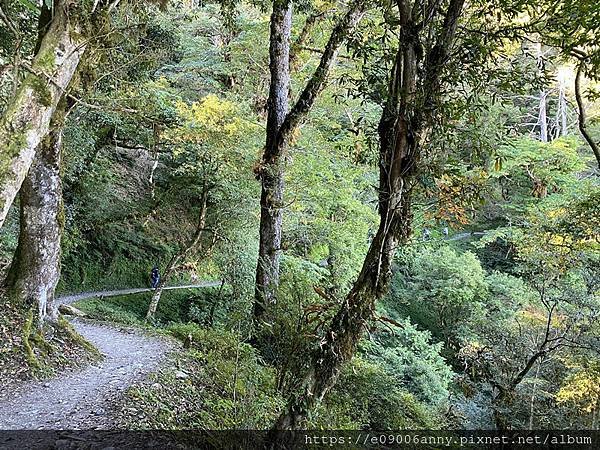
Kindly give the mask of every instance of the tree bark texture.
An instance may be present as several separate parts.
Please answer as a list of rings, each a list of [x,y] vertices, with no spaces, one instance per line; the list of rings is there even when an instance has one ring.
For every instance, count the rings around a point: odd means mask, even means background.
[[[266,311],[268,305],[275,302],[275,291],[279,283],[279,271],[282,233],[284,178],[284,151],[276,145],[279,129],[288,112],[289,106],[290,72],[289,68],[292,7],[290,0],[276,0],[273,5],[270,35],[270,72],[271,76],[269,98],[265,149],[258,175],[262,184],[260,205],[261,211],[259,233],[259,251],[256,276],[254,314],[256,319],[261,319]]]
[[[540,94],[539,107],[539,112],[538,123],[540,127],[540,133],[539,138],[541,142],[549,142],[548,131],[547,108],[547,92],[541,90]]]
[[[443,26],[437,37],[436,44],[424,58],[420,54],[420,44],[416,24],[416,5],[412,12],[408,2],[399,2],[400,16],[400,43],[388,90],[388,100],[379,125],[380,149],[380,170],[379,203],[380,225],[367,253],[360,273],[353,287],[345,298],[318,345],[314,350],[310,368],[291,397],[287,406],[273,427],[271,438],[277,440],[277,430],[301,428],[308,414],[323,398],[334,385],[344,364],[351,359],[368,321],[373,317],[376,302],[387,292],[391,274],[391,265],[397,248],[409,237],[411,225],[411,192],[415,177],[418,172],[419,151],[428,133],[428,129],[435,106],[435,99],[439,97],[441,71],[448,58],[449,50],[453,42],[464,0],[452,0],[446,13]]]
[[[53,120],[52,129],[38,147],[33,162],[20,190],[20,230],[17,250],[10,269],[7,281],[13,302],[31,309],[37,309],[37,322],[40,327],[46,322],[55,322],[58,314],[53,302],[55,290],[60,277],[60,243],[64,222],[60,173],[64,109],[60,106]]]
[[[287,113],[290,75],[290,46],[291,8],[287,2],[275,3],[271,23],[271,89],[268,106],[269,110],[267,125],[267,142],[258,175],[262,183],[259,256],[257,264],[254,315],[256,320],[263,320],[270,305],[276,303],[276,292],[279,285],[279,265],[282,230],[285,156],[292,135],[306,117],[326,85],[327,78],[343,43],[350,31],[355,28],[365,13],[364,1],[356,1],[350,6],[348,11],[333,30],[317,68],[309,80],[290,112]]]
[[[0,120],[0,225],[1,227],[34,159],[36,149],[49,131],[50,122],[59,101],[72,78],[86,48],[86,40],[81,26],[77,22],[77,18],[84,14],[79,6],[70,0],[60,0],[55,3],[54,16],[39,44],[39,49],[28,69],[28,73],[8,103],[8,107]]]

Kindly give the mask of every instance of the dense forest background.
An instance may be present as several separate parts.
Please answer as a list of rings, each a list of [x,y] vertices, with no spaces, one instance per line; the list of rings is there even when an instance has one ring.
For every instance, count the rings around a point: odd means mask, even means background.
[[[164,279],[154,293],[81,301],[76,306],[94,319],[155,328],[187,342],[177,364],[190,376],[184,382],[168,370],[155,374],[154,384],[133,388],[120,414],[125,426],[152,428],[241,428],[300,427],[397,429],[492,428],[597,429],[600,403],[600,231],[599,142],[600,8],[594,1],[359,2],[337,1],[279,1],[171,2],[167,5],[121,2],[92,2],[4,0],[0,2],[0,108],[4,117],[0,135],[2,192],[8,192],[8,168],[21,142],[12,119],[26,90],[39,104],[23,111],[51,109],[52,119],[29,119],[32,128],[47,120],[40,143],[61,136],[57,191],[31,169],[14,204],[2,196],[5,218],[0,234],[0,261],[7,279],[0,310],[0,376],[17,379],[56,374],[88,350],[60,318],[62,330],[50,334],[36,302],[14,287],[53,277],[47,261],[37,270],[26,241],[35,187],[46,201],[62,189],[54,214],[37,228],[59,244],[58,294],[148,286],[151,267],[158,266]],[[72,9],[67,20],[85,49],[73,75],[60,89],[44,77],[63,70],[43,57],[44,15],[59,17],[61,9]],[[224,281],[220,287],[195,291],[161,291],[164,285],[199,280]],[[63,347],[67,335],[75,347]],[[33,270],[38,278],[21,279]]]

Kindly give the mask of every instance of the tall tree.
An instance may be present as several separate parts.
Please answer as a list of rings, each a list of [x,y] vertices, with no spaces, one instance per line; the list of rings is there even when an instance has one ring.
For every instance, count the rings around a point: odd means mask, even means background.
[[[0,226],[2,226],[9,210],[34,159],[36,149],[48,132],[51,119],[59,101],[73,77],[93,35],[95,25],[103,22],[100,15],[110,12],[119,4],[121,0],[101,0],[93,2],[86,2],[75,0],[56,0],[51,9],[42,6],[41,16],[48,15],[48,20],[40,19],[40,23],[48,23],[40,29],[41,37],[36,54],[30,63],[22,63],[27,73],[12,96],[8,101],[6,110],[0,120]]]
[[[2,157],[0,175],[0,226],[2,225],[10,207],[35,157],[35,150],[48,132],[51,119],[59,100],[74,74],[87,45],[81,24],[72,19],[70,15],[78,17],[78,3],[62,0],[56,3],[54,15],[49,23],[40,43],[38,51],[28,68],[28,73],[8,103],[8,107],[0,122],[0,140],[2,148]]]
[[[439,13],[436,7],[427,8],[427,2],[398,0],[399,42],[387,90],[385,107],[379,124],[380,154],[379,206],[380,224],[366,256],[358,278],[329,325],[319,345],[314,351],[309,369],[302,379],[298,390],[293,395],[284,411],[274,425],[274,430],[299,428],[309,413],[334,385],[344,363],[351,359],[368,321],[373,315],[376,301],[387,292],[391,274],[391,266],[397,247],[408,239],[411,227],[411,194],[419,168],[420,152],[428,136],[440,94],[442,71],[449,58],[465,0],[451,0],[444,14],[441,26],[436,30]],[[422,39],[429,32],[435,33],[435,43],[424,53]]]
[[[155,289],[152,296],[146,316],[147,321],[153,320],[163,292],[167,282],[169,281],[178,265],[184,260],[186,256],[197,248],[201,242],[205,231],[207,211],[208,207],[208,197],[211,187],[205,184],[202,190],[200,202],[200,209],[196,229],[186,245],[185,245],[175,254],[171,257],[157,287]],[[213,237],[216,237],[213,231]]]
[[[290,74],[289,64],[290,58],[290,42],[292,18],[292,4],[290,0],[275,0],[273,6],[270,34],[270,72],[271,76],[269,96],[267,105],[268,111],[266,135],[266,145],[257,177],[261,179],[261,213],[259,233],[260,239],[256,277],[254,315],[259,319],[266,311],[266,305],[275,302],[275,290],[279,283],[279,265],[283,215],[282,208],[284,185],[284,160],[283,149],[277,148],[277,136],[288,112],[289,106]]]
[[[17,248],[8,273],[5,285],[14,304],[31,309],[37,309],[36,322],[40,328],[47,322],[55,322],[57,318],[57,311],[53,304],[54,294],[60,275],[60,242],[63,226],[62,192],[60,172],[64,123],[66,111],[66,97],[63,93],[70,81],[64,80],[63,92],[57,91],[58,98],[53,112],[47,111],[51,118],[48,127],[48,134],[44,135],[35,149],[33,160],[19,191],[20,199],[20,229]],[[48,5],[42,3],[38,20],[38,34],[36,46],[34,50],[37,59],[44,49],[45,41],[53,26],[65,29],[69,26],[64,23],[57,24],[57,17]],[[72,77],[78,64],[75,60],[63,63],[67,66],[65,77]],[[41,101],[55,102],[42,97],[45,87],[43,83],[34,87]],[[43,71],[42,76],[49,75]],[[22,86],[18,89],[26,89]]]
[[[600,144],[595,141],[588,128],[588,121],[586,109],[582,92],[582,79],[585,68],[585,57],[579,56],[580,61],[577,67],[574,85],[575,89],[575,95],[578,111],[578,126],[581,133],[585,140],[592,150],[599,168],[600,168]]]
[[[538,32],[544,41],[558,49],[565,57],[574,61],[576,65],[575,91],[578,113],[578,121],[579,129],[583,137],[592,150],[600,168],[600,146],[590,133],[588,126],[588,120],[584,103],[584,95],[582,87],[582,80],[584,76],[593,81],[600,81],[600,51],[597,41],[597,36],[600,31],[600,11],[595,0],[566,0],[548,5],[546,19],[539,22]]]
[[[262,184],[259,254],[256,275],[254,315],[256,320],[262,320],[270,305],[276,303],[276,291],[278,287],[283,215],[284,179],[285,157],[292,134],[305,119],[319,95],[325,87],[327,79],[342,44],[348,35],[357,25],[365,13],[366,2],[354,1],[331,33],[318,66],[306,85],[292,109],[288,112],[288,103],[290,84],[290,35],[292,15],[291,0],[275,0],[271,20],[270,49],[270,65],[271,79],[268,103],[267,140],[263,156],[256,173]]]
[[[60,277],[60,240],[64,223],[63,216],[60,172],[64,114],[64,105],[60,104],[54,115],[50,132],[39,145],[32,164],[20,190],[20,231],[17,249],[11,265],[7,279],[7,287],[15,304],[24,305],[29,308],[37,308],[37,323],[40,327],[46,322],[54,322],[57,318],[57,312],[53,302],[55,289]]]
[[[222,219],[218,219],[223,204],[235,187],[244,169],[243,149],[237,152],[233,149],[243,136],[247,136],[251,129],[245,121],[241,120],[234,105],[213,95],[209,95],[200,101],[188,105],[181,102],[176,106],[180,125],[165,129],[163,146],[171,151],[163,151],[164,161],[157,173],[162,180],[157,186],[157,196],[161,203],[154,209],[155,219],[162,214],[169,218],[173,213],[190,213],[193,218],[189,227],[177,223],[177,232],[168,231],[170,238],[165,237],[163,241],[172,243],[173,251],[154,292],[146,315],[146,321],[154,318],[164,288],[180,267],[194,255],[200,259],[207,257],[217,243],[223,239],[222,231],[225,227]],[[176,212],[168,207],[177,205]]]

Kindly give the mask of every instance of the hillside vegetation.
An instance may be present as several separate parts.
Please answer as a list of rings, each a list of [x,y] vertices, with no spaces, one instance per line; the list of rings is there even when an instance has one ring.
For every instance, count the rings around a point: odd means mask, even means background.
[[[600,155],[594,155],[600,135],[600,58],[594,37],[600,30],[600,9],[593,0],[578,2],[386,2],[308,1],[277,1],[171,2],[162,6],[130,0],[114,7],[101,0],[92,12],[86,2],[49,1],[40,7],[27,0],[0,3],[0,148],[1,262],[6,279],[0,303],[0,379],[19,380],[60,374],[63,367],[95,359],[95,353],[57,313],[54,298],[69,293],[150,286],[151,269],[158,266],[162,278],[152,293],[82,300],[75,305],[92,319],[149,328],[178,338],[183,346],[165,367],[131,388],[116,410],[123,427],[150,429],[252,429],[289,428],[338,429],[597,429],[600,403]],[[42,55],[55,33],[82,51],[69,80],[66,64],[53,52],[44,66]],[[223,281],[221,287],[163,291],[163,286],[208,280]],[[68,12],[63,32],[59,22],[63,9]],[[38,32],[38,16],[49,18]]]

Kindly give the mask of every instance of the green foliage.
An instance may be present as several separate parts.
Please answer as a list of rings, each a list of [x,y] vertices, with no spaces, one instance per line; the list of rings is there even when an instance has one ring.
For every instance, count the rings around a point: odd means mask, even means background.
[[[442,343],[433,343],[429,332],[419,330],[406,319],[400,323],[400,327],[388,333],[378,331],[373,340],[364,341],[359,349],[365,359],[384,368],[387,374],[391,376],[399,386],[410,393],[421,402],[431,406],[439,407],[445,404],[449,396],[449,384],[453,375],[452,371],[440,354],[443,347]]]
[[[577,406],[582,413],[589,413],[596,412],[600,404],[600,363],[596,360],[592,360],[575,367],[574,370],[565,380],[557,395],[557,401],[560,403],[571,403]]]
[[[194,290],[168,290],[164,291],[155,316],[155,323],[159,325],[192,321],[200,323],[207,323],[213,305],[220,300],[215,289],[209,288],[201,288]],[[147,310],[152,292],[103,298],[92,298],[79,301],[75,306],[88,314],[91,318],[119,323],[134,325],[144,324]],[[217,311],[217,314],[223,314],[222,305]]]
[[[488,295],[486,299],[486,309],[493,314],[494,320],[509,318],[514,312],[519,310],[534,302],[534,295],[530,288],[526,285],[523,279],[500,272],[494,272],[486,276],[485,280],[488,291]],[[481,318],[482,321],[489,320],[488,318]]]
[[[311,332],[311,326],[307,321],[306,310],[312,306],[323,304],[323,299],[317,295],[313,288],[322,285],[328,274],[326,270],[318,265],[301,258],[286,256],[282,260],[280,286],[278,292],[278,301],[271,312],[272,318],[272,325],[260,328],[254,335],[258,342],[257,347],[261,349],[261,353],[266,362],[278,368],[279,383],[287,387],[286,382],[290,382],[298,372],[304,368],[308,362],[305,355],[310,352],[311,347],[314,343],[312,339],[307,339],[307,334]]]
[[[442,422],[435,409],[429,408],[415,398],[413,394],[406,391],[395,376],[376,363],[367,361],[361,358],[356,358],[344,370],[340,377],[337,386],[327,398],[322,407],[318,409],[311,421],[309,427],[328,429],[365,429],[388,430],[415,429],[435,429],[442,426]]]
[[[498,151],[494,169],[490,169],[490,177],[500,179],[510,179],[511,183],[505,190],[504,194],[513,204],[527,206],[531,205],[535,198],[543,198],[550,194],[562,193],[577,182],[575,174],[585,168],[584,162],[577,153],[577,141],[572,138],[555,140],[549,143],[544,143],[528,138],[522,138],[501,147]]]
[[[289,208],[289,213],[286,217],[287,239],[292,247],[293,254],[307,258],[313,263],[322,265],[326,262],[330,275],[328,283],[333,289],[341,293],[346,291],[360,268],[361,260],[367,249],[369,232],[374,229],[376,222],[376,213],[367,203],[373,197],[369,187],[374,181],[368,167],[353,165],[342,155],[332,150],[329,140],[335,139],[340,132],[334,125],[327,129],[305,130],[294,153],[294,163],[288,174],[290,187],[298,194]],[[308,185],[312,189],[304,189]]]
[[[283,404],[282,398],[276,393],[274,386],[274,371],[260,364],[252,347],[240,341],[240,337],[234,332],[218,329],[204,329],[192,324],[178,324],[168,328],[171,334],[182,341],[191,336],[192,348],[178,358],[181,368],[188,376],[180,380],[176,376],[177,369],[166,370],[157,376],[154,384],[131,390],[128,395],[137,408],[136,416],[123,419],[133,428],[168,429],[263,429],[268,427]]]
[[[418,252],[410,263],[406,273],[399,272],[394,281],[391,298],[386,301],[386,308],[401,311],[402,315],[409,316],[417,324],[430,331],[436,339],[456,345],[469,334],[468,323],[483,313],[483,302],[486,296],[485,274],[476,256],[472,252],[459,253],[446,245],[438,248],[427,247]]]
[[[139,305],[143,302],[146,306],[149,302],[149,298],[143,298],[148,296],[139,295],[137,296],[130,296],[88,299],[77,302],[76,307],[86,313],[89,317],[93,319],[118,323],[129,325],[141,325],[143,322],[143,312]]]

